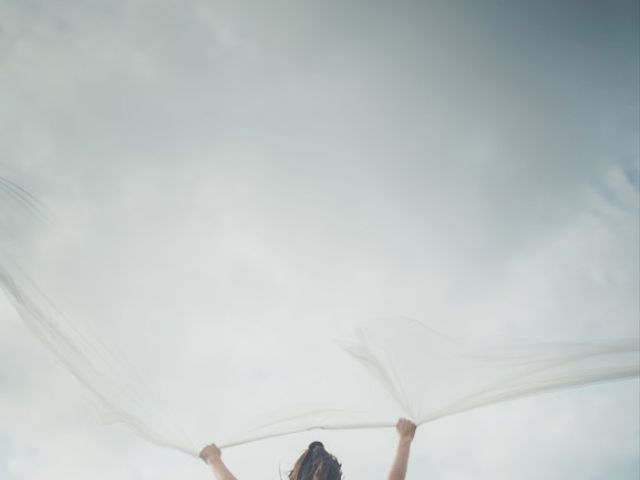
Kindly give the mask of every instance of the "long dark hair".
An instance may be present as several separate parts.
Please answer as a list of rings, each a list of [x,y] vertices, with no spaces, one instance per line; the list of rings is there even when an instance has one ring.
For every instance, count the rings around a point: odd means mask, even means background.
[[[308,448],[298,459],[289,475],[289,480],[339,480],[342,478],[341,465],[336,458],[324,449],[324,445],[321,442],[315,441],[310,444]]]

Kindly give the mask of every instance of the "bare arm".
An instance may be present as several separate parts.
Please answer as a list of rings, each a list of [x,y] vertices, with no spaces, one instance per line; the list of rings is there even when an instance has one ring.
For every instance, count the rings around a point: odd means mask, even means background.
[[[200,452],[200,456],[211,468],[217,480],[237,480],[235,476],[230,472],[224,463],[221,458],[221,451],[216,445],[212,444],[207,446]]]
[[[416,425],[409,420],[402,418],[397,421],[396,430],[398,434],[398,443],[396,453],[390,470],[388,476],[388,480],[404,480],[407,472],[410,447],[414,437],[416,429]]]

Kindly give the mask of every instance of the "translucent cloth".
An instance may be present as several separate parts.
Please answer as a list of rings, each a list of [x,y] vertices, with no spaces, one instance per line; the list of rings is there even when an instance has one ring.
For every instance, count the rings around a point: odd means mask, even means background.
[[[315,428],[344,429],[390,427],[399,416],[406,416],[419,424],[464,411],[510,399],[585,384],[638,376],[640,372],[639,342],[637,338],[582,342],[537,341],[491,336],[468,338],[447,336],[418,321],[405,318],[390,318],[366,322],[334,342],[309,326],[288,332],[279,331],[277,322],[247,329],[197,328],[169,314],[165,324],[159,313],[153,322],[136,325],[99,322],[99,333],[90,321],[77,316],[67,319],[38,286],[32,270],[28,275],[6,250],[0,260],[0,283],[27,328],[95,398],[106,422],[121,422],[152,443],[196,455],[203,444],[213,441],[224,447]],[[36,204],[10,184],[7,191],[37,212]],[[191,332],[185,348],[178,348],[183,340],[175,332]]]
[[[256,427],[243,433],[231,433],[228,438],[217,438],[214,414],[206,421],[211,427],[211,439],[226,447],[315,428],[332,429],[354,429],[392,426],[399,413],[420,424],[460,412],[510,399],[572,386],[636,376],[640,373],[638,338],[596,343],[536,343],[521,341],[488,342],[479,340],[458,341],[447,337],[414,320],[397,318],[370,322],[359,326],[353,338],[338,341],[341,347],[379,382],[379,393],[397,407],[378,411],[344,409],[337,398],[334,406],[315,407],[283,406],[279,414],[257,415]],[[53,309],[38,291],[17,280],[3,267],[0,279],[26,326],[100,402],[107,420],[124,423],[148,441],[195,455],[202,443],[191,443],[192,437],[184,426],[172,422],[174,412],[164,411],[159,404],[161,399],[129,365],[124,364],[100,341],[82,334]],[[345,378],[347,384],[361,386],[363,378]],[[364,389],[361,404],[364,408],[371,403]],[[218,414],[229,415],[227,410]]]

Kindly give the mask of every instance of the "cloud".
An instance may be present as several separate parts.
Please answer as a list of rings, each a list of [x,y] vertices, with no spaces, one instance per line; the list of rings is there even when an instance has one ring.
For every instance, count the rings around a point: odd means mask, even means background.
[[[189,2],[161,1],[24,3],[0,2],[2,127],[3,175],[33,192],[53,215],[53,226],[8,216],[16,208],[3,206],[3,248],[19,259],[63,310],[121,348],[173,396],[196,384],[203,397],[217,393],[208,373],[229,389],[220,403],[233,402],[233,392],[272,394],[273,385],[303,377],[309,366],[288,361],[314,349],[313,342],[293,342],[303,334],[327,341],[349,320],[401,313],[458,331],[498,329],[521,335],[610,336],[637,334],[638,245],[638,94],[637,4],[620,0],[604,10],[595,4],[532,4],[420,2]],[[620,384],[501,405],[434,424],[414,447],[412,475],[448,478],[511,478],[514,472],[553,479],[569,476],[636,478],[636,389]],[[96,478],[96,464],[111,478],[173,478],[186,471],[205,478],[209,473],[168,452],[152,449],[117,428],[94,427],[87,397],[26,334],[4,304],[1,343],[2,432],[8,443],[10,478]],[[384,472],[394,444],[391,431],[326,434],[352,477]],[[277,457],[285,466],[315,433],[227,451],[229,461],[244,477],[276,474]],[[183,365],[190,372],[174,385],[162,384],[162,374],[177,378]],[[325,366],[327,373],[341,367],[338,357]],[[542,423],[552,425],[550,436],[539,434]]]

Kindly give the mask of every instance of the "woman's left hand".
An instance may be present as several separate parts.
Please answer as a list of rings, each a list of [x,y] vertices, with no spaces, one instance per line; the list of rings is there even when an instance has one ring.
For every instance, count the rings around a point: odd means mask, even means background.
[[[204,447],[199,455],[202,460],[209,464],[210,464],[220,459],[221,455],[221,451],[215,444],[211,444]]]

